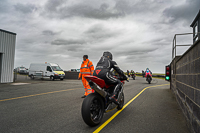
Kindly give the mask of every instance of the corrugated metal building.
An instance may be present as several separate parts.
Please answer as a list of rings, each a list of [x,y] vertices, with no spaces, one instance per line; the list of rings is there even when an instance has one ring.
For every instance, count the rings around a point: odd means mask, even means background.
[[[0,29],[0,83],[6,83],[13,82],[13,74],[14,64],[15,50],[16,34],[17,33],[14,33]]]

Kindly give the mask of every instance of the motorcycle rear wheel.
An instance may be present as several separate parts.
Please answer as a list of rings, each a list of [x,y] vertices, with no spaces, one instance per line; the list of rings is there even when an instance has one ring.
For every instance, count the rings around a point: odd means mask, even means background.
[[[102,99],[99,95],[95,93],[92,93],[90,94],[85,98],[83,102],[81,111],[82,115],[82,117],[85,123],[90,126],[92,127],[98,125],[101,121],[103,117],[104,111],[104,103]]]

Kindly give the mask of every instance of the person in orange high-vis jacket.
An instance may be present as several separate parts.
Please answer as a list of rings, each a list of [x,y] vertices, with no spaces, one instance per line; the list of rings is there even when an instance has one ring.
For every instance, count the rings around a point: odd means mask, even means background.
[[[88,55],[84,55],[83,57],[83,61],[81,65],[80,71],[78,79],[80,80],[82,77],[82,81],[85,91],[84,97],[83,95],[82,98],[84,98],[89,94],[95,91],[93,90],[92,90],[89,84],[85,78],[84,77],[89,75],[93,75],[94,69],[93,63],[88,59]]]

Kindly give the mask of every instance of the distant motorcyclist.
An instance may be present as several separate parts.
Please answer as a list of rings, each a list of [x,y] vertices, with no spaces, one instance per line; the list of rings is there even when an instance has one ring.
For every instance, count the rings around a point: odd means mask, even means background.
[[[149,68],[146,68],[145,74],[145,78],[148,72],[149,74],[149,71],[151,75],[152,73]]]
[[[145,72],[146,81],[150,84],[152,79],[152,73],[149,69],[148,67]]]
[[[130,73],[131,77],[133,75],[135,75],[135,73],[132,69]]]
[[[145,77],[145,73],[142,69],[142,76]]]
[[[93,76],[95,76],[104,80],[107,85],[111,84],[115,85],[115,88],[113,93],[109,98],[110,100],[116,104],[119,104],[117,100],[118,96],[118,93],[121,89],[123,85],[119,79],[114,78],[110,72],[111,69],[113,68],[119,75],[123,77],[124,80],[127,80],[127,78],[122,70],[120,69],[115,61],[112,61],[112,57],[113,58],[111,53],[109,52],[104,52],[103,55],[97,64],[97,65],[93,74]]]
[[[134,81],[135,79],[135,73],[132,69],[130,73],[130,74],[133,79]]]
[[[127,72],[127,76],[130,77],[130,74],[128,69]]]

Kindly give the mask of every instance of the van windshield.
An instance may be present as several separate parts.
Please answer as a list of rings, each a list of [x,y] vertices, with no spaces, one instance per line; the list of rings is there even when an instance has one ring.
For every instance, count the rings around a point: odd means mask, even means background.
[[[25,70],[27,69],[25,67],[21,67],[18,69]]]
[[[55,71],[62,71],[62,69],[58,66],[51,66],[54,72]]]

